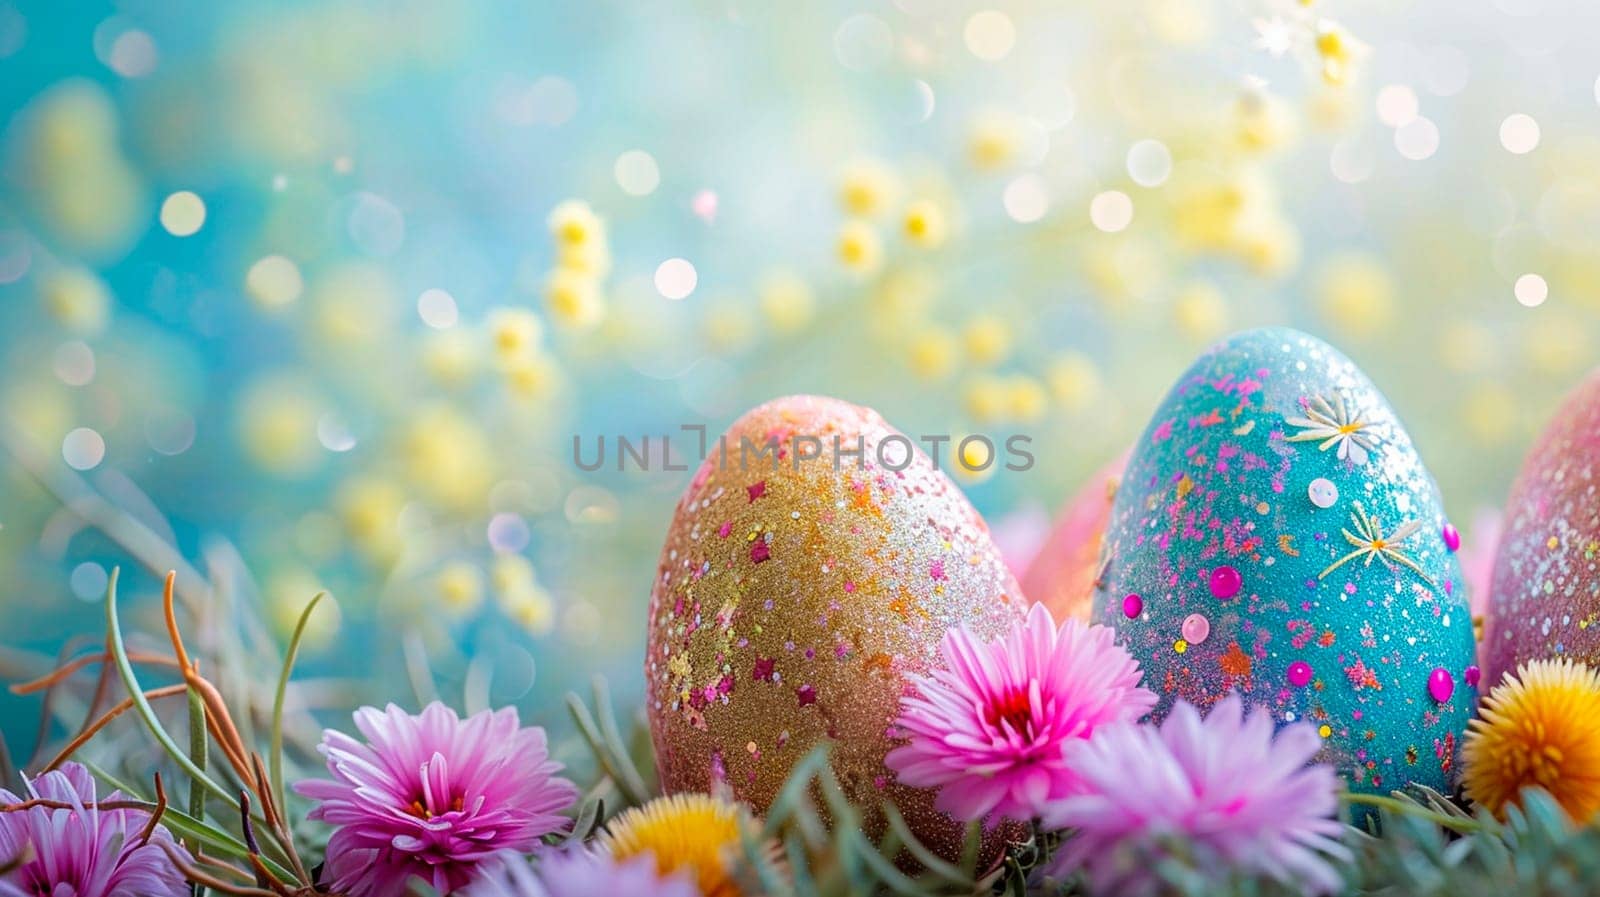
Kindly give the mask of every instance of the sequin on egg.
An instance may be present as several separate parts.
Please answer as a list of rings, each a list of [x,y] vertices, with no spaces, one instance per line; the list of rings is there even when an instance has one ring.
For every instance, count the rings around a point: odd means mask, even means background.
[[[1122,611],[1125,617],[1132,619],[1137,618],[1142,611],[1143,605],[1143,600],[1141,596],[1137,594],[1128,594],[1124,599],[1122,603]]]
[[[1184,639],[1190,644],[1198,645],[1205,642],[1210,632],[1210,622],[1204,615],[1196,613],[1190,615],[1184,619],[1181,629]]]
[[[1338,486],[1328,479],[1319,477],[1310,482],[1307,489],[1308,496],[1313,505],[1319,508],[1326,509],[1334,507],[1337,503],[1339,498]]]

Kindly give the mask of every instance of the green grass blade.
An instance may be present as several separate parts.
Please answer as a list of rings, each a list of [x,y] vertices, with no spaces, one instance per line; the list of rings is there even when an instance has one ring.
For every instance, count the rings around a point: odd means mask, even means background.
[[[117,669],[138,714],[159,744],[172,758],[174,762],[196,782],[237,811],[239,807],[237,800],[196,765],[164,729],[145,696],[128,656],[117,613],[116,596],[119,568],[113,567],[108,581],[106,606],[107,624],[112,653]]]
[[[282,729],[284,705],[287,687],[305,629],[312,613],[326,594],[325,590],[316,594],[302,611],[286,648],[283,666],[276,688],[271,721],[270,748],[270,774],[279,812],[287,812],[286,792],[282,769],[283,737]]]

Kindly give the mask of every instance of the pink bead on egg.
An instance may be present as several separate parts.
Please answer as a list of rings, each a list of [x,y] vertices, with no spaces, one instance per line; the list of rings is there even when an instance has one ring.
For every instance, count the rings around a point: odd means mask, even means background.
[[[1181,632],[1184,639],[1191,644],[1199,644],[1204,642],[1208,636],[1210,631],[1209,620],[1203,615],[1196,613],[1186,617],[1181,626]]]
[[[1298,688],[1308,686],[1313,676],[1313,669],[1309,664],[1303,661],[1295,661],[1288,666],[1287,677],[1290,684]]]
[[[1141,596],[1137,594],[1130,594],[1125,597],[1122,605],[1122,609],[1125,616],[1130,619],[1137,618],[1142,611],[1143,605]]]
[[[1455,684],[1452,675],[1443,668],[1435,668],[1430,674],[1428,681],[1428,691],[1437,703],[1442,703],[1448,702],[1452,696]]]
[[[1242,584],[1242,578],[1238,570],[1231,566],[1224,565],[1213,569],[1210,577],[1209,586],[1211,593],[1220,600],[1232,597],[1240,591]]]

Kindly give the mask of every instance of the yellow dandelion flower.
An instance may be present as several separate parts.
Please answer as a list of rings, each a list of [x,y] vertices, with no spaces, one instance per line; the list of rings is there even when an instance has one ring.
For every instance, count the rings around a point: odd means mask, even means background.
[[[600,242],[590,242],[576,245],[562,243],[558,248],[557,257],[558,267],[571,272],[586,275],[597,280],[603,278],[611,272],[611,255],[607,246]]]
[[[491,568],[491,578],[494,589],[500,593],[510,593],[535,583],[535,571],[531,562],[521,555],[509,553],[498,553]]]
[[[875,160],[863,160],[852,164],[845,171],[841,179],[839,191],[839,202],[844,211],[851,215],[872,217],[882,213],[893,201],[899,190],[896,176],[887,166]]]
[[[543,326],[535,314],[527,309],[498,308],[490,311],[488,318],[488,329],[495,352],[504,362],[525,357],[538,347],[543,338]]]
[[[883,262],[883,250],[881,238],[875,229],[863,221],[848,221],[841,227],[837,242],[837,253],[841,262],[847,269],[860,274],[873,274],[880,268]]]
[[[569,199],[558,204],[549,215],[547,222],[551,234],[562,248],[572,248],[604,244],[605,237],[603,223],[586,202],[574,199]]]
[[[957,479],[969,484],[978,484],[990,478],[1001,463],[997,459],[997,449],[994,443],[976,435],[966,435],[953,439],[954,461],[949,467]]]
[[[738,805],[706,794],[690,793],[664,796],[627,811],[610,821],[601,839],[602,848],[620,861],[644,854],[654,856],[659,874],[668,875],[682,871],[693,875],[703,897],[739,897],[743,894],[734,871],[742,833],[754,825],[746,811]]]
[[[1003,361],[1010,352],[1012,340],[1010,328],[1001,317],[991,314],[980,314],[970,319],[963,329],[963,338],[968,356],[978,365],[991,365]]]
[[[1472,720],[1464,745],[1465,785],[1468,796],[1502,817],[1507,804],[1519,804],[1522,789],[1536,785],[1551,793],[1577,824],[1586,824],[1600,814],[1600,732],[1592,724],[1600,711],[1600,673],[1583,664],[1564,659],[1528,662],[1504,678],[1484,700],[1479,719]]]
[[[947,235],[947,226],[943,212],[937,204],[930,200],[918,200],[907,207],[903,220],[903,229],[907,240],[912,244],[921,248],[932,249],[942,245]]]
[[[590,328],[603,318],[604,307],[596,280],[591,276],[581,271],[565,268],[557,268],[547,277],[544,287],[544,296],[551,316],[560,324],[579,329]]]

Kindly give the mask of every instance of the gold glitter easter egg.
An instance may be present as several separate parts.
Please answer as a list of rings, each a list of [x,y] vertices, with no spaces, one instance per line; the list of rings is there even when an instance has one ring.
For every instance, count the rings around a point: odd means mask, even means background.
[[[957,488],[911,438],[893,429],[875,412],[837,400],[804,396],[775,400],[747,412],[709,450],[671,519],[651,596],[646,664],[649,718],[662,783],[666,792],[707,791],[721,784],[764,813],[797,761],[824,739],[833,742],[832,765],[848,797],[868,813],[869,830],[882,830],[877,808],[892,799],[920,838],[947,857],[958,854],[965,827],[933,809],[933,794],[900,785],[882,761],[897,741],[895,722],[908,675],[924,673],[939,661],[937,644],[949,628],[965,624],[985,641],[997,637],[1021,615],[1020,591],[990,539],[986,525]]]

